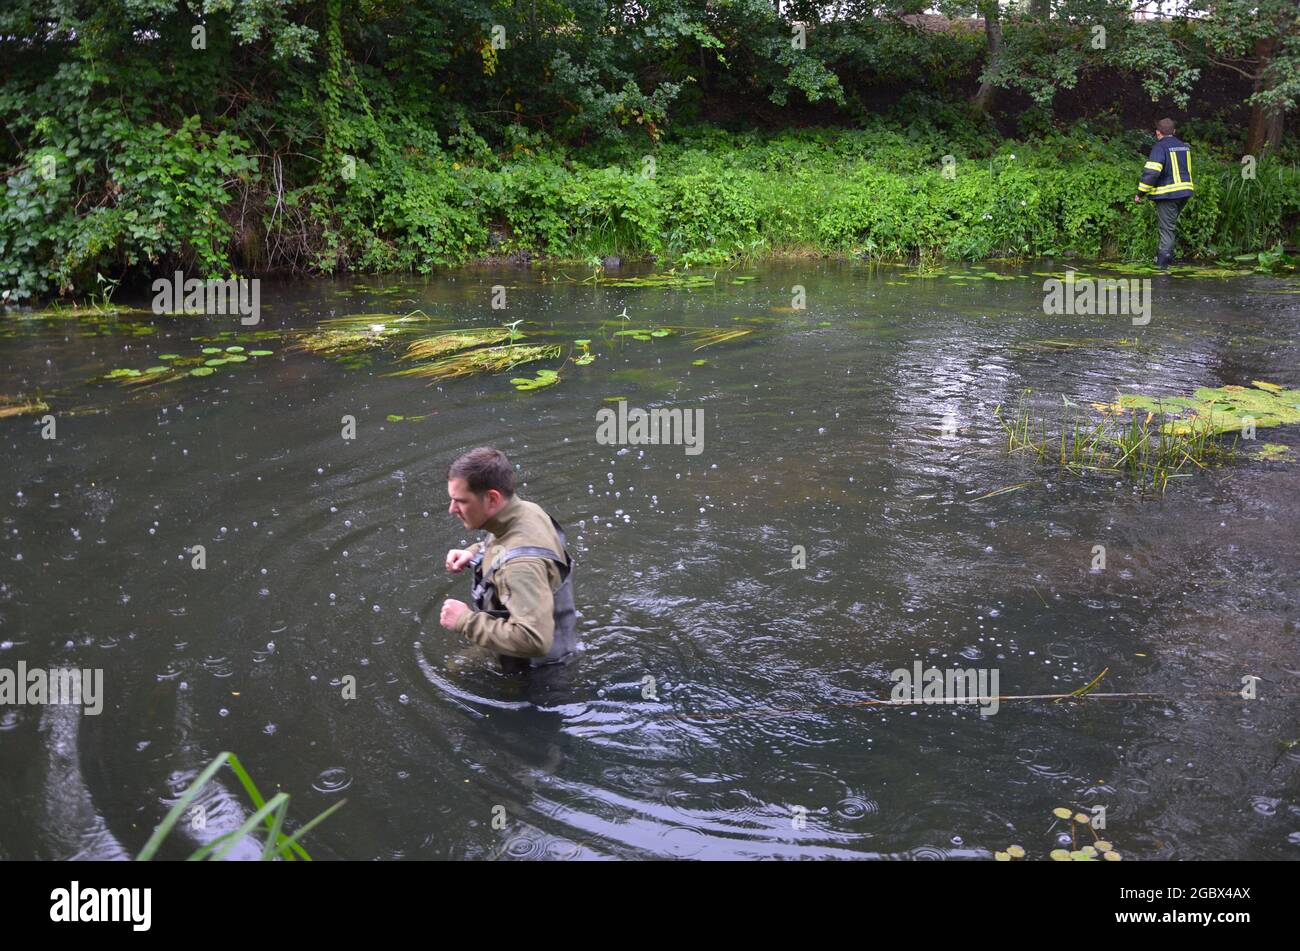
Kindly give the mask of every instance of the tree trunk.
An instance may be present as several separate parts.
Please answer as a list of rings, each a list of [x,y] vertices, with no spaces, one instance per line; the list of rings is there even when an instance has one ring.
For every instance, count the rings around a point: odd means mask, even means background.
[[[1264,150],[1280,146],[1282,137],[1284,112],[1280,106],[1255,103],[1251,108],[1245,153],[1258,156]],[[1266,73],[1278,45],[1278,37],[1266,37],[1257,41],[1255,49],[1257,68],[1254,92],[1259,93],[1269,89],[1270,83]]]
[[[984,17],[987,46],[985,73],[992,73],[997,67],[1002,56],[1003,44],[1002,26],[1000,22],[998,0],[988,0],[979,4],[979,8]],[[987,113],[991,107],[996,87],[986,78],[982,83],[972,102],[974,109],[981,113]]]

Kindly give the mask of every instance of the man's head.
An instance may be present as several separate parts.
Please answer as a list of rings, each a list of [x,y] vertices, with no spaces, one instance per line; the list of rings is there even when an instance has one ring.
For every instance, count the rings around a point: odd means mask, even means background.
[[[1169,118],[1163,118],[1156,123],[1155,128],[1156,135],[1158,139],[1168,136],[1172,136],[1176,134],[1176,126],[1173,120]]]
[[[450,465],[448,472],[449,513],[459,518],[468,530],[477,530],[500,511],[514,497],[515,479],[513,467],[504,454],[493,448],[481,447],[462,455]]]

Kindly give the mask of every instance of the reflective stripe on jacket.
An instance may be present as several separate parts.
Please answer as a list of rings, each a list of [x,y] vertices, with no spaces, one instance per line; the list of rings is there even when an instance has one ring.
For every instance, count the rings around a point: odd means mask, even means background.
[[[1146,163],[1137,186],[1138,194],[1150,195],[1154,199],[1186,198],[1193,193],[1192,162],[1190,148],[1175,136],[1169,135],[1158,140],[1153,147]]]

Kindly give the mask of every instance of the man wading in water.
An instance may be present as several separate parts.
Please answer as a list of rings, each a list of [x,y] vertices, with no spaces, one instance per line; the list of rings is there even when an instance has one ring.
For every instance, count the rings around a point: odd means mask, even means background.
[[[474,569],[473,610],[463,602],[447,598],[441,607],[440,622],[444,628],[466,635],[473,643],[499,653],[502,669],[509,672],[564,663],[576,656],[576,628],[571,576],[573,564],[562,527],[537,504],[515,497],[514,469],[504,454],[492,448],[477,448],[457,459],[448,470],[449,513],[459,518],[468,530],[487,529],[488,537],[467,549],[452,549],[447,553],[446,568],[456,574],[469,565]]]

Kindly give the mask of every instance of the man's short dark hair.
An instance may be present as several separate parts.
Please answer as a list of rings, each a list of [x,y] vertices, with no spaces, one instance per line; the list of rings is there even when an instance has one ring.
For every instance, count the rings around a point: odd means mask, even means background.
[[[1162,118],[1156,124],[1156,128],[1162,135],[1171,136],[1176,134],[1176,126],[1174,122],[1171,118]]]
[[[459,478],[464,480],[472,493],[481,496],[491,489],[496,489],[505,498],[513,497],[515,490],[515,475],[513,466],[501,451],[488,447],[480,447],[463,454],[450,465],[448,472],[448,480]]]

